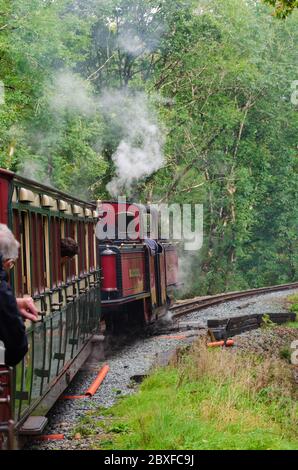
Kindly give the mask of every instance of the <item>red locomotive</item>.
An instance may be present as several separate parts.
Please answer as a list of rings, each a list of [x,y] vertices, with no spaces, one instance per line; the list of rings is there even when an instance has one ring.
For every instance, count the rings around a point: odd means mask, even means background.
[[[131,204],[120,202],[98,202],[98,209],[99,220],[97,230],[98,239],[105,238],[105,243],[100,239],[100,254],[102,273],[101,298],[103,319],[108,327],[121,330],[124,323],[128,325],[138,322],[147,324],[153,321],[166,312],[171,300],[173,290],[177,284],[178,266],[178,259],[176,246],[166,240],[160,239],[159,215],[158,210],[136,204]]]

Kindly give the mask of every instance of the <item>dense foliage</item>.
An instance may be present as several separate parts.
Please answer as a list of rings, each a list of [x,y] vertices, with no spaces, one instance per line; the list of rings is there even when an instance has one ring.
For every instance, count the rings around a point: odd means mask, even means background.
[[[275,15],[280,18],[286,18],[294,9],[298,7],[298,1],[296,0],[265,0],[265,2],[275,7]]]
[[[297,233],[297,107],[291,102],[292,84],[298,77],[297,45],[298,33],[298,16],[296,10],[283,22],[272,17],[270,7],[253,0],[105,0],[62,0],[58,2],[47,0],[0,0],[0,76],[5,88],[5,101],[0,107],[0,166],[18,171],[84,197],[109,197],[106,186],[117,171],[117,150],[123,139],[137,156],[150,161],[151,148],[158,154],[154,141],[157,136],[164,151],[164,162],[152,165],[153,172],[147,172],[130,186],[130,194],[142,200],[204,204],[204,247],[187,258],[184,265],[192,275],[186,277],[189,292],[208,292],[278,283],[296,279],[298,266]],[[144,134],[158,124],[160,129],[149,138]]]

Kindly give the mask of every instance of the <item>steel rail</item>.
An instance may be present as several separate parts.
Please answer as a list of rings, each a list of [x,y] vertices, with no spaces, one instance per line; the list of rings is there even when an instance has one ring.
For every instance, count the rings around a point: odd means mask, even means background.
[[[288,290],[295,288],[298,288],[298,282],[293,282],[295,283],[291,283],[273,286],[251,289],[243,291],[229,292],[218,294],[210,296],[199,297],[181,302],[173,305],[170,310],[174,318],[182,316],[195,311],[199,310],[231,300],[231,301],[239,299],[277,291]]]

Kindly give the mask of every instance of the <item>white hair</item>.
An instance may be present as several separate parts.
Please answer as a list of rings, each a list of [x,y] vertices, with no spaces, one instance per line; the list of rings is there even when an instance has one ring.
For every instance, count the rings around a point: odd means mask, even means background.
[[[12,259],[14,260],[18,258],[19,247],[20,245],[9,228],[4,224],[0,224],[0,256],[2,256],[3,260],[7,260]]]

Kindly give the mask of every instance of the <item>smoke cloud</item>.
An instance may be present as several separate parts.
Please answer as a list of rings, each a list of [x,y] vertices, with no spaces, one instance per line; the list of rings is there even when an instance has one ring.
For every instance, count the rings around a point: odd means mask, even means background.
[[[109,193],[114,197],[118,195],[123,191],[129,192],[134,184],[139,180],[150,175],[159,169],[164,165],[164,158],[163,151],[164,137],[159,125],[156,113],[151,109],[148,98],[144,93],[139,92],[132,95],[125,90],[121,91],[108,91],[101,97],[101,108],[105,114],[112,118],[114,124],[118,126],[123,136],[115,152],[112,157],[115,167],[115,176],[107,186]]]
[[[18,173],[24,177],[44,184],[48,186],[52,186],[52,183],[50,179],[47,174],[44,159],[38,156],[34,156],[33,158],[27,159],[20,164],[18,168]]]
[[[36,157],[25,161],[18,170],[22,174],[43,182],[51,183],[51,177],[47,170],[53,157],[55,150],[65,126],[65,116],[73,114],[88,118],[94,117],[98,114],[105,117],[120,141],[115,152],[112,156],[112,160],[115,166],[115,175],[106,188],[113,198],[124,192],[129,193],[134,185],[140,180],[151,175],[164,165],[163,147],[164,143],[164,134],[158,121],[157,114],[150,104],[148,96],[143,92],[130,92],[126,89],[120,90],[107,90],[99,96],[93,93],[89,83],[68,70],[61,70],[55,74],[51,83],[45,86],[45,98],[55,120],[55,129],[51,129],[48,134],[32,131],[32,142],[35,148]],[[96,152],[101,153],[101,144],[99,136]]]
[[[52,76],[51,80],[46,82],[44,86],[43,98],[41,104],[49,110],[53,124],[41,130],[28,126],[26,130],[27,134],[30,135],[30,144],[32,151],[32,156],[23,159],[18,166],[18,173],[25,177],[50,186],[53,186],[53,166],[54,160],[58,161],[59,157],[59,145],[63,141],[65,129],[67,125],[67,116],[81,116],[84,118],[91,118],[95,116],[98,106],[96,103],[96,98],[92,92],[90,84],[78,75],[69,70],[61,69]],[[76,195],[82,196],[88,193],[87,189],[83,182],[81,186],[77,185],[76,190]],[[60,171],[63,172],[62,166]]]
[[[88,82],[70,71],[66,70],[62,70],[55,74],[53,78],[53,83],[50,88],[51,90],[49,96],[49,106],[53,113],[61,114],[65,112],[76,113],[90,117],[94,115],[96,111],[96,104],[91,90],[88,85]]]
[[[136,26],[130,26],[129,29],[120,28],[118,35],[118,47],[123,51],[134,56],[138,56],[144,54],[150,53],[156,50],[160,44],[161,39],[165,31],[165,25],[161,24],[155,25],[155,28],[150,28],[150,23],[153,22],[154,16],[147,20],[146,30],[145,28],[140,34]]]
[[[146,49],[146,45],[142,40],[135,32],[130,30],[131,31],[123,31],[123,32],[119,34],[118,42],[118,46],[123,50],[128,53],[135,56],[143,53]]]

